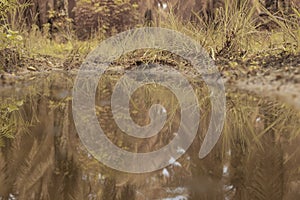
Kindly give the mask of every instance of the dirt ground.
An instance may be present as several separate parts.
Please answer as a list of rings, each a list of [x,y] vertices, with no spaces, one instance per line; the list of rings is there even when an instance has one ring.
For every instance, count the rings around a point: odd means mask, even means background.
[[[275,98],[280,101],[285,102],[293,106],[300,111],[300,54],[293,55],[285,53],[282,53],[278,55],[273,55],[255,56],[244,61],[239,61],[235,62],[238,63],[236,67],[232,69],[232,63],[230,67],[230,62],[222,66],[228,67],[227,69],[223,69],[222,73],[227,84],[228,85],[235,87],[241,90],[252,92],[258,94],[259,96]],[[217,61],[217,65],[219,65],[223,62],[218,63]]]
[[[247,92],[251,92],[263,97],[269,97],[278,99],[280,101],[293,105],[296,109],[300,110],[300,54],[293,54],[282,52],[277,54],[253,55],[244,59],[218,58],[215,62],[219,69],[225,82],[225,87],[232,87]],[[0,72],[0,86],[11,85],[19,83],[21,84],[27,81],[35,78],[37,74],[50,73],[53,71],[68,71],[68,73],[76,73],[80,66],[82,60],[72,58],[72,60],[68,59],[63,60],[50,57],[40,57],[33,59],[34,58],[23,59],[18,66],[5,72]]]

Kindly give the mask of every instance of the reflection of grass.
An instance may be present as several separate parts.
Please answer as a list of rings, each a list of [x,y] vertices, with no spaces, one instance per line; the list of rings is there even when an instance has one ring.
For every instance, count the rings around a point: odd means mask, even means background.
[[[22,105],[23,105],[23,101],[6,100],[1,102],[0,103],[0,114],[1,112],[0,119],[0,147],[4,146],[4,140],[3,142],[4,137],[9,139],[14,138],[15,133],[18,129],[20,126],[22,122],[21,117],[19,110]]]
[[[282,104],[265,99],[261,99],[244,94],[227,94],[227,118],[224,129],[222,141],[223,149],[223,155],[230,160],[230,183],[237,189],[236,196],[239,199],[264,199],[268,198],[277,199],[282,199],[286,184],[285,179],[289,179],[294,174],[297,164],[284,165],[294,156],[293,160],[300,150],[296,149],[292,150],[283,146],[300,136],[300,128],[299,113],[292,108]],[[289,157],[284,157],[284,153]]]
[[[14,175],[17,189],[22,189],[22,195],[33,194],[40,194],[39,182],[43,185],[44,189],[52,196],[56,194],[51,192],[60,190],[62,195],[79,195],[88,194],[92,189],[98,197],[114,196],[120,194],[124,200],[129,196],[134,196],[133,190],[153,194],[154,188],[160,188],[165,185],[180,186],[184,185],[186,180],[194,185],[190,189],[199,191],[199,184],[206,185],[210,182],[213,189],[203,190],[198,199],[205,199],[210,194],[223,193],[223,181],[234,186],[237,192],[237,199],[267,199],[268,195],[276,195],[282,198],[282,188],[287,184],[282,181],[297,173],[295,165],[287,167],[284,163],[289,162],[283,155],[284,150],[281,146],[285,140],[291,140],[299,135],[299,114],[291,108],[281,104],[249,95],[228,91],[227,98],[227,118],[222,138],[211,154],[204,160],[199,160],[198,155],[201,142],[191,147],[179,161],[183,167],[169,167],[168,170],[173,173],[167,183],[160,171],[144,175],[130,175],[118,172],[105,166],[82,151],[83,147],[78,138],[74,137],[76,132],[70,122],[71,118],[70,112],[71,104],[68,97],[62,102],[54,97],[61,81],[59,77],[53,75],[54,81],[47,80],[40,93],[36,92],[30,98],[30,105],[26,103],[26,114],[30,113],[38,118],[39,123],[32,127],[30,135],[26,135],[19,132],[11,142],[12,146],[7,148],[9,153],[4,157],[13,159],[7,160],[0,156],[0,163],[4,160],[8,167],[9,171],[0,164],[0,170],[5,174],[21,168]],[[176,132],[180,119],[179,106],[175,96],[165,88],[155,84],[151,84],[140,88],[132,94],[130,106],[133,120],[137,123],[142,125],[147,124],[149,107],[154,103],[160,103],[165,106],[168,114],[167,124],[160,133],[158,137],[154,137],[147,141],[134,140],[121,136],[126,134],[117,131],[118,127],[114,124],[109,105],[97,105],[96,109],[100,123],[110,139],[117,145],[129,151],[147,152],[164,145],[173,137],[172,133]],[[201,136],[205,133],[210,116],[210,105],[208,95],[208,90],[195,80],[189,80],[194,87],[199,101],[201,113],[201,124],[199,132]],[[100,81],[96,103],[109,100],[114,85],[121,75],[106,74]],[[3,110],[7,113],[9,118],[14,112],[17,116],[22,103],[10,101],[1,105],[1,115]],[[223,179],[221,171],[225,162],[229,168],[229,174]],[[156,182],[149,185],[144,180],[150,177],[156,177]],[[57,183],[52,191],[49,185],[49,181]],[[14,184],[9,182],[1,187],[0,190]],[[294,160],[292,153],[288,155],[288,160]],[[88,176],[87,180],[81,180],[84,176]],[[192,176],[194,182],[190,181]],[[31,116],[26,115],[30,120]],[[58,135],[53,135],[54,131]],[[104,181],[104,185],[100,183]]]
[[[252,199],[282,199],[285,192],[287,192],[286,188],[290,187],[292,180],[299,180],[295,176],[299,176],[298,168],[299,162],[298,158],[299,148],[289,147],[289,144],[296,143],[300,135],[300,123],[299,112],[295,111],[293,108],[269,99],[262,99],[258,97],[228,89],[226,97],[227,101],[227,108],[225,126],[220,140],[217,145],[204,160],[199,160],[197,156],[192,160],[193,164],[192,171],[195,183],[201,184],[201,181],[206,177],[217,182],[216,183],[225,181],[225,185],[233,187],[231,190],[224,192],[222,189],[218,191],[219,195],[224,195],[233,199]],[[205,196],[214,193],[209,190],[197,193],[195,188],[195,199],[205,199]],[[193,155],[198,153],[199,147],[192,147],[193,151],[188,153]],[[228,171],[226,175],[221,176],[223,167],[228,167]],[[209,114],[202,121],[207,122]],[[205,127],[205,123],[201,123],[201,128]]]
[[[258,146],[263,149],[262,139],[264,135],[270,132],[274,133],[274,138],[278,143],[281,137],[290,140],[300,135],[300,131],[299,114],[294,109],[279,103],[266,100],[262,100],[257,97],[248,96],[247,94],[229,94],[227,97],[227,119],[224,130],[223,139],[225,150],[230,148],[231,145],[234,145],[236,140],[242,142],[244,147]]]
[[[222,137],[223,153],[225,154],[237,144],[242,146],[244,152],[246,152],[254,146],[256,146],[263,150],[264,144],[262,139],[271,132],[274,138],[274,142],[278,142],[283,138],[290,140],[299,136],[300,132],[298,113],[291,108],[279,103],[261,99],[257,97],[246,94],[234,93],[228,93],[227,98],[227,104],[226,121]],[[154,84],[150,84],[137,89],[131,98],[130,102],[131,116],[136,124],[145,125],[149,123],[148,109],[155,103],[159,103],[165,106],[168,114],[167,126],[172,128],[163,130],[167,132],[177,132],[174,130],[180,122],[180,107],[174,95],[172,96],[168,89]],[[210,101],[206,87],[198,81],[190,79],[190,83],[194,86],[200,107],[201,112],[202,128],[206,129],[210,114]],[[115,84],[121,74],[116,76],[106,75],[102,78],[101,83],[98,88],[99,94],[102,96],[96,102],[103,100],[110,101],[110,97]],[[104,112],[110,112],[110,107],[100,106],[96,106],[98,115]],[[106,132],[112,132],[111,128],[116,128],[111,115],[106,114],[105,117],[111,117],[111,122],[103,124],[110,125]],[[155,145],[163,145],[162,141],[155,141]],[[174,127],[171,125],[178,124]],[[205,133],[205,130],[200,131]],[[130,141],[134,139],[130,138]]]
[[[215,147],[213,153],[216,157],[218,152],[224,156],[220,158],[210,157],[208,166],[198,165],[199,176],[206,176],[206,167],[208,167],[207,171],[217,172],[222,169],[222,165],[228,161],[230,164],[230,182],[234,187],[238,187],[239,192],[236,196],[246,199],[250,199],[249,196],[260,200],[269,195],[282,197],[283,177],[283,170],[284,160],[282,152],[282,142],[291,140],[299,135],[299,113],[287,106],[277,102],[273,102],[269,99],[263,99],[247,94],[235,93],[227,93],[227,109],[226,122],[222,137],[219,143],[223,148],[219,146]],[[166,88],[152,86],[140,88],[132,97],[135,107],[132,103],[132,117],[135,122],[142,125],[147,124],[147,108],[149,108],[149,104],[153,104],[152,100],[158,98],[162,100],[166,106],[169,116],[169,121],[168,126],[173,128],[162,129],[163,137],[157,137],[145,142],[140,142],[129,138],[126,143],[126,137],[122,137],[123,143],[119,143],[114,135],[109,135],[116,144],[123,147],[133,143],[137,144],[137,149],[126,148],[126,150],[134,150],[138,149],[139,152],[145,152],[166,144],[166,138],[173,136],[168,133],[176,131],[176,126],[171,126],[179,123],[180,116],[176,110],[179,109],[175,97],[175,102],[168,96]],[[201,126],[204,130],[199,130],[199,134],[205,133],[206,126],[210,116],[209,102],[209,98],[205,98],[206,90],[198,85],[197,90],[197,94],[201,108]],[[111,133],[113,129],[117,129],[116,125],[112,126],[107,125],[106,132]],[[198,156],[199,147],[194,149],[197,151],[189,152]],[[247,192],[246,187],[251,190],[251,194]],[[184,169],[188,171],[192,169],[188,168]],[[285,174],[288,177],[289,172]],[[170,103],[165,103],[170,100]],[[100,123],[105,126],[106,124]],[[107,123],[112,124],[113,122]]]

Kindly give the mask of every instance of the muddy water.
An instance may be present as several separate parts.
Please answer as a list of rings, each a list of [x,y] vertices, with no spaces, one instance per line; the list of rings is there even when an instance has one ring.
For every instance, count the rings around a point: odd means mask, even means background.
[[[198,153],[207,129],[210,115],[210,101],[205,95],[208,91],[199,83],[193,82],[199,101],[201,114],[200,127],[192,145],[176,162],[165,168],[150,173],[140,174],[133,174],[121,172],[107,167],[95,159],[87,150],[80,140],[75,127],[72,114],[72,90],[74,77],[66,74],[53,74],[30,80],[25,85],[6,86],[1,88],[0,100],[1,124],[0,141],[1,146],[0,159],[0,199],[65,199],[142,200],[147,199],[190,200],[253,199],[279,200],[284,199],[292,200],[300,198],[300,154],[299,150],[300,138],[300,113],[287,105],[227,88],[226,98],[227,102],[225,124],[221,138],[211,153],[205,159],[199,159]],[[155,85],[139,89],[133,94],[130,106],[131,116],[134,122],[142,126],[149,124],[149,117],[147,111],[153,103],[162,103],[168,112],[167,122],[158,135],[144,140],[128,136],[119,130],[113,119],[110,106],[110,97],[113,87],[117,80],[117,76],[109,75],[101,79],[97,88],[96,103],[96,112],[101,126],[109,139],[118,147],[133,152],[146,152],[156,150],[164,146],[174,138],[180,119],[180,109],[174,95],[165,88]]]

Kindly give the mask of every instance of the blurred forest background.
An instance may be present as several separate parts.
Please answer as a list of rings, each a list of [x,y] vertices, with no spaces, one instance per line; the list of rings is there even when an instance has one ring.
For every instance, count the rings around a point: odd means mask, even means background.
[[[213,20],[214,16],[220,9],[224,8],[226,3],[230,6],[244,7],[246,3],[248,7],[255,7],[256,14],[262,16],[265,14],[262,7],[266,8],[271,14],[289,14],[293,13],[293,8],[299,9],[300,4],[300,0],[236,0],[148,0],[13,0],[12,3],[20,3],[26,6],[18,9],[17,13],[24,20],[23,22],[17,21],[18,25],[25,25],[29,27],[36,23],[40,29],[49,28],[51,33],[57,32],[61,29],[67,29],[71,27],[76,31],[76,35],[81,39],[86,39],[90,37],[94,31],[100,31],[108,35],[135,27],[138,23],[143,23],[144,18],[144,14],[147,9],[151,9],[153,14],[153,19],[157,21],[157,18],[161,19],[171,12],[183,21],[199,21],[199,16],[205,21]],[[16,17],[11,15],[11,22]],[[3,10],[2,6],[0,9]]]

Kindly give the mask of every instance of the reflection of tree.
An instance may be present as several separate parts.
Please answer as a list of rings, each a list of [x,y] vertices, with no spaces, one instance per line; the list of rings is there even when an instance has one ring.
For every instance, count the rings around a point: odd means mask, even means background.
[[[42,177],[47,178],[44,181],[50,176],[52,169],[54,151],[51,138],[51,134],[46,131],[47,134],[40,134],[43,133],[40,128],[36,130],[30,130],[29,135],[23,132],[18,130],[14,139],[3,151],[4,162],[6,166],[5,173],[9,175],[5,182],[6,191],[2,195],[6,197],[10,194],[14,194],[18,193],[19,197],[25,199],[33,190],[33,198],[37,198],[37,194],[46,195],[45,190],[45,186],[46,182],[40,181]],[[24,113],[26,113],[28,118],[24,117],[26,122],[31,120],[31,114],[36,114],[35,118],[42,114],[44,109],[40,109],[41,112],[35,113],[34,108],[41,108],[46,105],[41,101],[39,105],[35,102],[31,105],[24,105]]]
[[[192,176],[190,184],[189,182],[190,194],[191,200],[196,200],[200,199],[207,200],[220,200],[224,199],[224,194],[222,180],[222,162],[221,151],[220,147],[215,148],[207,157],[201,160],[197,157],[197,153],[199,150],[199,145],[194,145],[198,147],[198,148],[194,149],[193,155],[195,155],[192,165],[191,170]]]
[[[82,191],[81,174],[78,168],[78,164],[74,161],[74,157],[70,139],[74,140],[74,135],[69,134],[69,130],[70,124],[65,122],[70,121],[69,116],[70,101],[63,106],[54,109],[50,107],[50,101],[46,95],[35,95],[34,97],[26,96],[27,100],[22,108],[22,115],[25,122],[35,119],[34,126],[30,127],[27,133],[23,133],[21,124],[17,131],[14,139],[10,141],[2,151],[0,155],[1,170],[0,183],[0,195],[7,199],[10,194],[14,194],[20,199],[86,199],[84,198],[77,198],[84,193],[87,195],[88,191]],[[63,140],[64,136],[67,140]],[[46,86],[44,91],[47,91]]]
[[[200,126],[198,131],[198,135],[194,141],[188,152],[189,155],[191,155],[191,181],[189,181],[187,185],[189,186],[190,192],[190,196],[191,200],[196,200],[200,199],[207,200],[221,200],[225,198],[224,195],[222,179],[223,163],[222,153],[222,149],[220,145],[220,140],[217,144],[209,154],[203,159],[199,159],[198,154],[204,138],[207,133],[209,122],[210,124],[211,110],[211,106],[209,98],[202,94],[208,94],[208,90],[202,88],[199,92],[201,95],[202,99],[200,100],[201,116]]]
[[[249,181],[248,185],[251,186],[247,188],[249,199],[270,199],[279,200],[283,199],[284,182],[283,175],[283,155],[280,143],[275,139],[282,133],[278,133],[272,128],[268,127],[273,126],[274,122],[276,123],[277,118],[274,114],[274,110],[272,110],[273,104],[266,105],[262,105],[259,111],[265,115],[263,116],[264,120],[263,122],[265,129],[264,128],[265,133],[261,136],[260,140],[263,145],[261,148],[254,148],[249,156],[248,161],[253,164],[248,164]],[[251,170],[250,165],[252,168]]]

